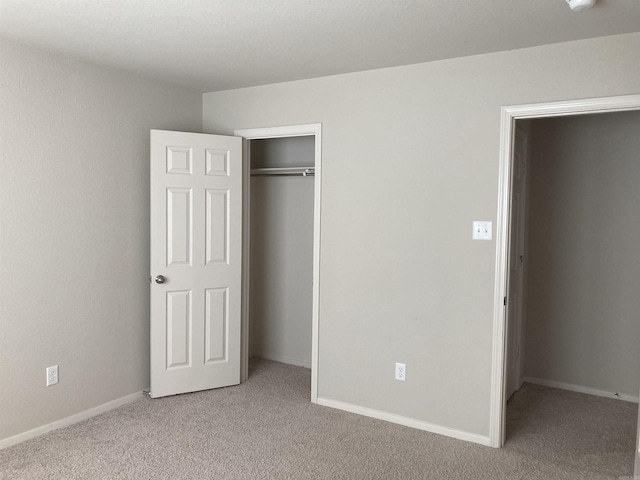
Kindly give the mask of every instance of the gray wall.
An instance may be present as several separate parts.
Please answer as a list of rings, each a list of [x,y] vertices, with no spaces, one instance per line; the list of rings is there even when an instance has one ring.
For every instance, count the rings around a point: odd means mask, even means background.
[[[253,355],[307,367],[311,366],[313,250],[314,177],[251,177],[250,300],[250,350]],[[294,137],[279,139],[255,140],[251,142],[251,163],[253,168],[268,167],[313,166],[315,159],[315,137]]]
[[[637,347],[640,343],[640,256],[637,251],[640,233],[640,112],[621,113],[535,120],[532,135],[529,249],[529,297],[527,319],[526,376],[636,396],[640,387],[640,358]]]
[[[313,167],[315,160],[315,136],[299,136],[297,137],[274,138],[257,140],[252,140],[250,148],[251,154],[251,168],[290,167]]]
[[[204,94],[204,131],[231,134],[234,129],[322,122],[323,182],[320,282],[319,357],[319,396],[485,436],[489,434],[489,417],[496,241],[471,241],[471,221],[497,219],[500,107],[506,105],[640,93],[640,33],[520,50],[208,94]],[[407,382],[394,381],[395,361],[407,363]]]
[[[0,181],[0,439],[4,439],[134,393],[149,387],[149,130],[153,128],[201,131],[201,95],[32,49],[2,39],[0,46],[0,129],[1,146]],[[45,388],[45,367],[59,364],[60,384]]]

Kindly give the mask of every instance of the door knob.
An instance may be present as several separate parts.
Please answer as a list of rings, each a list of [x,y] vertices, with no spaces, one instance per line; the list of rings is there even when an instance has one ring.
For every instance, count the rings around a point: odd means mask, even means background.
[[[165,283],[166,279],[163,275],[157,275],[155,278],[155,282],[158,284],[162,284]]]

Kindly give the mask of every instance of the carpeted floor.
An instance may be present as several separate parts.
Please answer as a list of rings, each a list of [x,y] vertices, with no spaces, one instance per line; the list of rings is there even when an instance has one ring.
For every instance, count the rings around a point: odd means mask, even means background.
[[[309,403],[310,370],[263,360],[252,361],[250,380],[241,386],[152,400],[147,398],[72,426],[0,451],[0,479],[137,479],[370,479],[593,479],[616,478],[632,475],[637,405],[629,403],[530,385],[526,385],[509,401],[508,440],[504,449],[493,449]]]

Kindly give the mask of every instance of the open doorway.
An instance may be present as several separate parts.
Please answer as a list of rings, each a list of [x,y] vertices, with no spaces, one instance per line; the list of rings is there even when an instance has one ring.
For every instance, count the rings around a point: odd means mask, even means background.
[[[249,357],[254,356],[311,369],[311,401],[317,403],[318,302],[319,290],[320,211],[322,169],[321,164],[321,124],[237,130],[234,135],[244,137],[243,288],[242,340],[242,357],[241,380],[246,382],[249,372]]]
[[[571,457],[571,452],[581,452],[601,474],[628,475],[633,462],[640,370],[640,359],[635,348],[640,341],[640,297],[636,288],[640,283],[640,258],[636,253],[636,239],[640,234],[640,189],[636,188],[640,180],[640,111],[568,116],[517,121],[512,183],[509,283],[507,307],[507,396],[506,447],[515,450],[524,439],[536,435],[545,439],[538,451],[537,458]],[[518,281],[526,270],[526,283]]]
[[[494,352],[493,361],[490,442],[493,447],[502,447],[506,438],[506,411],[508,339],[507,314],[508,310],[507,303],[509,273],[511,212],[512,204],[512,181],[514,170],[513,158],[516,123],[519,120],[585,114],[640,110],[640,95],[545,104],[508,107],[503,108],[502,115],[500,180],[497,232],[496,278],[494,322]]]
[[[637,320],[640,303],[637,287],[640,282],[640,257],[636,254],[637,239],[640,234],[640,190],[637,185],[640,180],[640,111],[536,119],[517,122],[516,137],[521,130],[521,123],[526,122],[528,149],[527,169],[520,167],[526,161],[518,155],[518,137],[515,144],[514,158],[519,165],[514,168],[512,199],[512,229],[510,242],[518,251],[510,256],[510,263],[526,271],[527,285],[510,284],[509,291],[522,292],[528,301],[508,312],[508,330],[511,326],[512,311],[522,310],[520,331],[527,332],[512,343],[510,334],[507,349],[519,354],[521,375],[516,375],[516,389],[525,381],[546,386],[637,402],[640,385],[640,358],[635,350],[640,336],[640,324]],[[527,188],[518,188],[519,173],[526,169]],[[526,214],[518,215],[519,197],[524,198]],[[518,217],[524,217],[528,227],[519,228]],[[507,384],[513,383],[508,371]]]

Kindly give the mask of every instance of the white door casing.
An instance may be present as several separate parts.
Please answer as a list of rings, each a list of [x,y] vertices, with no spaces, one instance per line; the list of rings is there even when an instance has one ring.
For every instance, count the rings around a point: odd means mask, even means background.
[[[514,392],[519,389],[522,384],[523,372],[523,358],[524,302],[525,236],[527,191],[528,160],[527,155],[527,133],[520,128],[516,128],[513,150],[513,167],[509,251],[509,271],[507,309],[507,355],[506,359],[507,377],[507,383],[506,398],[509,399]]]
[[[498,212],[496,226],[496,253],[494,303],[493,336],[489,430],[489,445],[495,448],[501,448],[505,441],[507,374],[506,362],[507,336],[506,314],[503,303],[507,291],[509,231],[509,210],[511,191],[511,175],[514,132],[516,120],[573,115],[640,110],[640,95],[621,96],[513,106],[502,107],[501,118],[498,201]]]
[[[150,192],[151,234],[150,275],[151,318],[150,327],[151,373],[150,394],[153,398],[238,384],[240,379],[242,229],[242,138],[236,137],[156,130],[151,130]]]
[[[314,123],[288,126],[240,129],[234,131],[234,135],[242,137],[246,140],[244,149],[245,175],[243,186],[244,190],[245,213],[244,217],[243,266],[243,329],[242,342],[243,348],[241,376],[242,381],[246,381],[248,377],[249,330],[249,312],[250,240],[250,141],[262,139],[301,136],[315,136],[315,148],[314,163],[315,167],[314,184],[314,212],[313,257],[312,329],[311,384],[311,403],[318,403],[319,335],[320,258],[322,178],[322,123]]]

